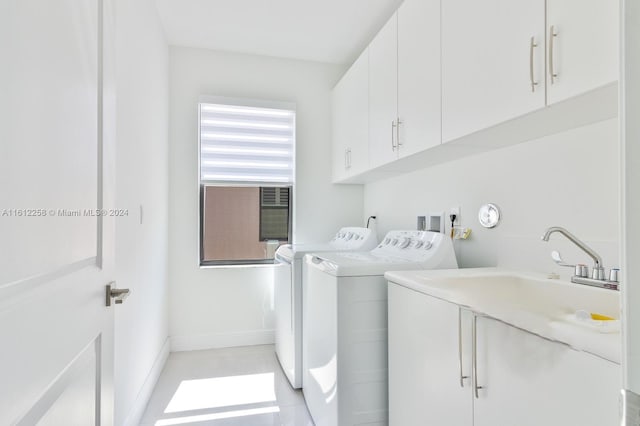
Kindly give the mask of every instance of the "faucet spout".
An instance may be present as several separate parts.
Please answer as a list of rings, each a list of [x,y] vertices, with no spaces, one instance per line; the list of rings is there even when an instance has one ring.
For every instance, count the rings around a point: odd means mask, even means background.
[[[600,256],[592,249],[565,228],[555,226],[557,227],[551,227],[547,229],[542,237],[542,241],[548,241],[551,234],[555,233],[559,233],[563,235],[577,246],[586,253],[593,259],[595,268],[602,268],[602,260]]]

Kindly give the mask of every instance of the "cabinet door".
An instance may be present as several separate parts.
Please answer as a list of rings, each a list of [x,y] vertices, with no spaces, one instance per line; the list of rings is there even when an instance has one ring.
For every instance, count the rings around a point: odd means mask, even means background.
[[[459,317],[459,307],[437,299],[389,282],[388,306],[389,341],[389,425],[394,426],[431,425],[470,426],[472,422],[472,407],[470,383],[466,378],[461,386],[458,331]],[[464,376],[470,376],[470,353],[468,345],[462,345]],[[465,312],[462,342],[470,342],[468,313]]]
[[[474,400],[475,426],[525,426],[558,425],[604,426],[618,424],[618,396],[621,385],[619,365],[585,353],[576,351],[563,344],[552,342],[494,320],[478,318],[477,328],[478,344],[478,384],[484,388],[479,391],[479,398]]]
[[[397,118],[397,14],[394,14],[369,45],[369,135],[370,163],[371,167],[376,167],[397,159],[396,135],[395,123]]]
[[[346,177],[348,167],[347,146],[349,138],[349,118],[347,106],[348,104],[348,71],[334,88],[331,95],[332,119],[332,158],[333,180],[338,181]]]
[[[449,141],[543,107],[545,102],[544,65],[545,0],[448,0],[442,2],[442,98],[443,142]],[[533,65],[533,80],[537,82],[533,92],[530,76],[530,65]],[[532,36],[535,44],[532,53],[530,44]],[[534,54],[531,62],[530,53]]]
[[[440,57],[440,0],[405,0],[398,10],[398,117],[401,122],[398,135],[399,153],[400,157],[408,156],[441,143]]]
[[[369,105],[368,92],[368,48],[359,57],[336,86],[332,93],[333,137],[333,151],[334,181],[365,171],[368,167],[369,162],[368,153],[368,109]]]
[[[548,103],[554,103],[609,83],[618,80],[619,64],[618,56],[619,20],[619,2],[608,0],[547,0],[547,25],[549,73],[552,65],[555,76],[552,83],[549,74]],[[556,36],[551,37],[551,26]],[[549,50],[553,45],[553,51]]]

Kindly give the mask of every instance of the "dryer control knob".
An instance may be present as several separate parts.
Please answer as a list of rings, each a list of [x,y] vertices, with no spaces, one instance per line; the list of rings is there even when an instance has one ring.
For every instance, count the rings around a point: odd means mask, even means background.
[[[427,250],[431,249],[433,245],[431,242],[428,241],[424,243],[424,249]]]
[[[399,245],[399,248],[402,249],[403,249],[409,246],[411,242],[411,239],[409,238],[403,238]]]

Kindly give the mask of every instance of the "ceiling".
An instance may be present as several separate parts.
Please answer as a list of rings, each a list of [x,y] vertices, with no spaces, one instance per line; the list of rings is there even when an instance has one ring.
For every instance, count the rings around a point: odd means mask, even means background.
[[[403,0],[156,0],[159,13],[169,45],[192,47],[340,64],[350,64],[364,48]]]

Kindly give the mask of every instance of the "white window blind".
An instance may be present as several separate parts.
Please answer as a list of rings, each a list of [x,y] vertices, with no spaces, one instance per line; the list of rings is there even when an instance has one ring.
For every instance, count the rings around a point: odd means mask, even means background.
[[[295,111],[287,109],[282,109],[232,105],[217,103],[199,103],[200,144],[200,179],[203,184],[228,183],[270,185],[292,185],[294,180]]]

